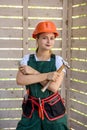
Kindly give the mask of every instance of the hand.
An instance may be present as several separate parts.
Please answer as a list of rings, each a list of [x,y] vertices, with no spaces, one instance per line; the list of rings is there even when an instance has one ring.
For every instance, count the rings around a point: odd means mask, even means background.
[[[36,74],[40,73],[31,67],[26,65],[22,65],[24,66],[20,66],[19,69],[24,75],[35,74]]]
[[[56,79],[61,75],[59,73],[55,71],[56,72],[49,72],[47,76],[47,80],[54,81],[55,83]]]
[[[50,82],[49,86],[48,87],[49,90],[53,92],[57,92],[62,83],[64,76],[64,72],[61,72],[60,74],[55,81]]]

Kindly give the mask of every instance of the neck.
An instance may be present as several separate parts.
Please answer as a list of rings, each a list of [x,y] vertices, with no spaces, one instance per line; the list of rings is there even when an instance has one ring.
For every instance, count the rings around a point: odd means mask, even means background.
[[[38,58],[38,59],[43,60],[48,60],[50,58],[51,52],[49,51],[38,51],[36,54]]]

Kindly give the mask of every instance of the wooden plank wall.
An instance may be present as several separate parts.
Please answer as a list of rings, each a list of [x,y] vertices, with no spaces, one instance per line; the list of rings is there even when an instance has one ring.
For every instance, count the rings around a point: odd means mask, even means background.
[[[54,47],[53,52],[57,54],[62,55],[62,26],[66,26],[65,21],[63,24],[63,1],[57,0],[52,1],[48,0],[43,0],[45,1],[39,0],[34,0],[36,1],[30,0],[0,0],[0,130],[4,130],[4,129],[8,130],[13,129],[15,130],[17,123],[20,119],[21,115],[21,105],[23,94],[23,87],[19,86],[17,86],[16,81],[16,76],[19,62],[23,56],[24,55],[28,53],[33,53],[36,47],[34,39],[32,39],[31,35],[37,23],[38,22],[44,20],[52,20],[56,25],[60,35],[59,36],[56,40],[56,43]]]
[[[52,20],[56,25],[60,35],[59,36],[56,40],[56,43],[53,49],[54,54],[62,55],[65,60],[67,59],[71,67],[69,71],[67,70],[66,80],[64,81],[61,92],[65,99],[66,95],[67,94],[67,105],[68,115],[70,120],[69,124],[72,129],[73,130],[86,130],[87,128],[87,80],[86,82],[87,76],[87,0],[52,0],[54,1],[47,0],[41,1],[43,0],[34,0],[36,1],[30,0],[0,0],[0,130],[9,130],[13,129],[15,130],[17,123],[20,119],[21,115],[21,104],[24,91],[23,87],[17,85],[15,80],[19,62],[23,56],[24,55],[28,53],[33,53],[35,49],[36,45],[34,39],[32,39],[31,35],[37,23],[38,22],[44,20]],[[66,85],[66,89],[65,88],[65,83]],[[65,89],[67,92],[66,94]]]
[[[17,85],[15,81],[16,73],[17,73],[18,63],[20,60],[22,56],[22,52],[23,48],[22,49],[23,34],[22,30],[23,32],[22,18],[23,20],[22,12],[23,8],[22,1],[20,0],[0,0],[0,130],[6,129],[15,128],[16,125],[20,117],[21,113],[21,104],[22,98],[23,88],[18,86]]]
[[[73,130],[87,130],[87,0],[70,0],[69,4],[68,25],[69,23],[68,30],[68,47],[69,45],[68,55],[67,57],[70,63],[71,69],[72,70],[68,73],[70,74],[68,78],[70,78],[70,82],[67,84],[71,87],[68,88],[68,96],[70,97],[68,101],[69,102],[69,106],[70,112],[69,110],[70,125]]]

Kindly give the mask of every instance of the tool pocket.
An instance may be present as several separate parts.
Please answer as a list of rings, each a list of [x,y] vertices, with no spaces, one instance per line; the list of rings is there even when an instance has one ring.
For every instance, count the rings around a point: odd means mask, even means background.
[[[31,118],[32,115],[34,110],[34,106],[31,99],[28,98],[26,101],[24,98],[22,105],[22,107],[23,115],[28,118]]]
[[[53,97],[55,98],[50,99],[50,101],[45,102],[44,107],[44,112],[46,116],[49,120],[55,120],[62,117],[65,113],[65,107],[62,100],[60,96],[56,96],[58,97]]]

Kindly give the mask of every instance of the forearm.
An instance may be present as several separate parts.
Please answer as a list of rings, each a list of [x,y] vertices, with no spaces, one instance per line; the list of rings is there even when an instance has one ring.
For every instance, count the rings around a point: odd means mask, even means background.
[[[48,88],[48,90],[49,90],[55,93],[56,92],[58,91],[60,86],[61,86],[64,76],[64,72],[61,72],[60,76],[57,78],[56,82],[54,82],[52,81]]]
[[[33,74],[34,75],[35,74],[39,74],[41,73],[30,66],[24,65],[19,67],[19,71],[24,75],[28,75]],[[44,86],[46,85],[47,81],[44,81],[40,82],[41,85]]]
[[[47,80],[47,73],[39,74],[35,74],[31,75],[33,74],[29,75],[25,75],[23,74],[19,71],[16,78],[16,81],[18,85],[28,85],[41,82]]]

